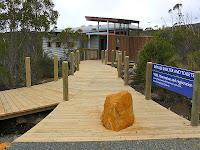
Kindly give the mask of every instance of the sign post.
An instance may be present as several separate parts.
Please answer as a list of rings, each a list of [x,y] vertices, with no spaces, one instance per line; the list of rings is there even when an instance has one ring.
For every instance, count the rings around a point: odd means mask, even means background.
[[[146,100],[150,100],[151,98],[151,91],[152,77],[152,62],[148,62],[147,64],[146,73],[146,85],[145,94],[145,98]]]
[[[200,71],[193,72],[193,71],[183,69],[174,67],[157,64],[153,64],[150,62],[147,63],[146,80],[145,99],[147,100],[151,99],[151,83],[153,84],[169,90],[180,94],[188,97],[192,98],[191,122],[192,127],[193,126],[198,126],[199,122],[199,118],[200,100]]]
[[[199,113],[200,97],[200,71],[196,71],[195,73],[193,93],[192,105],[191,118],[191,125],[194,126],[198,126],[199,122]]]

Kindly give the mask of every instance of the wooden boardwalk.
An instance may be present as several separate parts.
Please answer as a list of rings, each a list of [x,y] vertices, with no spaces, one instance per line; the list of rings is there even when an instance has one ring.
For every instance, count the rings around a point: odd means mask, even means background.
[[[54,82],[50,82],[52,83],[41,84],[43,85],[38,85],[27,88],[28,87],[16,89],[4,91],[0,91],[0,120],[2,120],[25,115],[50,109],[55,108],[62,100],[61,91],[61,86],[60,89],[53,90],[53,88],[58,84]],[[60,92],[61,94],[56,94]]]
[[[47,117],[34,127],[13,142],[67,142],[90,141],[106,141],[129,140],[161,139],[178,138],[200,138],[200,127],[191,127],[189,121],[179,116],[151,100],[145,100],[143,95],[137,92],[129,86],[124,86],[123,80],[117,77],[117,73],[116,69],[109,66],[104,65],[99,61],[83,61],[80,66],[80,71],[75,73],[75,75],[69,77],[69,95],[70,93],[69,101],[61,102]],[[102,125],[100,118],[103,111],[103,107],[106,96],[120,91],[122,90],[126,90],[130,92],[133,98],[133,105],[135,117],[135,122],[132,126],[118,132],[105,129]],[[62,79],[57,82],[54,82],[38,86],[42,90],[45,86],[50,92],[40,92],[46,94],[45,100],[54,99],[62,101]],[[47,96],[48,93],[53,93],[49,96]],[[35,90],[38,88],[35,85]]]
[[[62,93],[63,89],[62,83],[62,79],[58,80],[60,81],[55,82],[55,81],[34,86],[15,89],[3,91],[0,91],[0,120],[3,120],[11,118],[25,115],[52,109],[56,107],[59,103],[63,101],[63,97]],[[81,87],[83,87],[88,84],[87,80],[83,81],[81,79],[77,80],[71,76],[69,76],[69,80],[71,81],[69,84],[70,93],[69,94],[69,98],[71,98],[78,92],[79,92]]]

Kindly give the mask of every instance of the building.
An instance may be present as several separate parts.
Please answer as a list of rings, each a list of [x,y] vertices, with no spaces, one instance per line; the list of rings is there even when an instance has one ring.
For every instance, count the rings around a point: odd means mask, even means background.
[[[90,40],[88,42],[83,48],[87,48],[89,49],[96,50],[98,54],[98,57],[100,60],[101,56],[101,50],[105,50],[108,49],[108,61],[111,61],[111,51],[113,50],[117,50],[126,51],[128,56],[130,56],[130,60],[137,60],[137,54],[140,49],[149,38],[145,37],[131,37],[130,35],[130,31],[142,31],[143,29],[139,27],[139,21],[135,20],[122,19],[97,17],[85,16],[87,17],[85,17],[87,21],[96,21],[98,25],[93,25],[77,27],[72,29],[76,31],[76,30],[80,29],[83,31],[82,34],[86,34]],[[63,48],[59,41],[52,43],[52,42],[56,37],[57,34],[63,30],[56,30],[55,32],[55,36],[54,36],[50,39],[49,39],[45,37],[43,39],[43,46],[44,52],[55,54],[58,54],[59,58],[62,58],[64,49]],[[75,47],[75,49],[80,47],[80,46],[79,42]],[[99,24],[103,22],[105,24]]]

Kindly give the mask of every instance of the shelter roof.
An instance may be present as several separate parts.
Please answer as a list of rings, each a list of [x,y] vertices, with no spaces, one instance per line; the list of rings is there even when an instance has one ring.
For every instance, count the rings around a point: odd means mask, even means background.
[[[138,25],[140,21],[134,20],[125,19],[113,18],[109,18],[99,17],[85,16],[86,20],[89,21],[94,21],[105,22],[110,21],[108,22],[119,23],[125,24],[138,23]]]

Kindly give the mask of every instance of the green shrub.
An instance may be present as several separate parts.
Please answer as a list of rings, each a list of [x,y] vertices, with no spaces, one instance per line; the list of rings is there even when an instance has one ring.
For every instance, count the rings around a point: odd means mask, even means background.
[[[145,44],[144,48],[140,51],[139,56],[137,69],[136,73],[135,84],[136,84],[142,88],[144,88],[145,82],[146,66],[147,62],[151,62],[160,64],[171,65],[173,64],[172,58],[175,52],[175,47],[170,42],[170,34],[169,30],[159,30],[154,36],[154,40],[150,41],[149,42]]]
[[[10,81],[11,79],[8,71],[0,64],[0,91],[6,90],[10,89]]]
[[[39,59],[36,63],[36,69],[37,73],[36,75],[39,80],[41,79],[48,78],[53,78],[54,76],[54,60],[47,56],[49,55],[45,53],[44,56]]]

